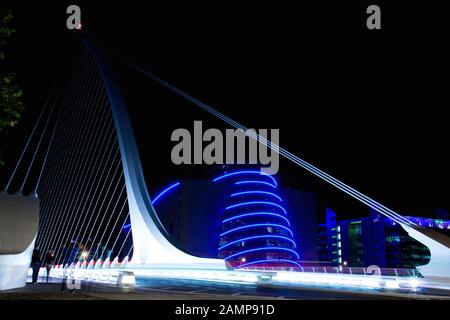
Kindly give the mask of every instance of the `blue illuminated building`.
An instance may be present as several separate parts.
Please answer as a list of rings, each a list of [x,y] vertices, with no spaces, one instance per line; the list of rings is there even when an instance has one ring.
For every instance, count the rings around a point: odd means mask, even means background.
[[[217,185],[208,180],[200,179],[187,179],[182,181],[174,187],[170,188],[175,183],[171,182],[166,186],[163,186],[156,192],[152,202],[156,212],[169,237],[181,248],[185,251],[196,256],[212,258],[217,258],[218,233],[220,233],[221,219],[221,209],[225,204],[225,200],[223,195],[227,192],[225,186],[219,184]]]
[[[274,177],[262,174],[257,170],[233,170],[225,174],[218,174],[211,179],[188,179],[178,182],[173,181],[161,186],[152,197],[152,203],[169,237],[183,249],[193,255],[212,258],[227,257],[234,266],[242,265],[246,262],[248,267],[265,265],[295,267],[299,265],[309,265],[317,261],[317,229],[316,208],[317,202],[315,193],[289,188],[281,188]],[[239,247],[247,253],[233,257]]]
[[[336,266],[342,265],[342,244],[340,231],[340,227],[337,222],[336,214],[330,209],[326,207],[326,223],[318,225],[318,257],[322,264],[330,264]]]
[[[283,200],[278,194],[278,184],[274,177],[263,173],[258,170],[245,170],[241,171],[235,171],[221,175],[213,180],[214,183],[222,183],[227,185],[229,191],[223,211],[223,216],[221,230],[219,237],[218,257],[227,260],[233,267],[262,266],[279,266],[298,267],[300,259],[289,219],[288,213],[284,206]]]
[[[427,264],[431,256],[428,248],[408,235],[402,227],[390,219],[372,210],[368,217],[347,220],[337,221],[336,214],[330,209],[326,209],[326,223],[318,225],[318,247],[319,259],[324,263],[328,263],[334,266],[365,267],[376,265],[382,268],[402,268],[413,269],[417,266]],[[419,225],[432,229],[450,236],[450,220],[446,217],[431,218],[404,216],[409,220]]]

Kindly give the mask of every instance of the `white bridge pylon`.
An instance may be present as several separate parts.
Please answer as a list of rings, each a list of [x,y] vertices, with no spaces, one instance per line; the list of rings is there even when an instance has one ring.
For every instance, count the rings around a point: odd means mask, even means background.
[[[169,236],[162,225],[151,203],[147,188],[131,123],[124,99],[111,71],[98,52],[88,41],[82,40],[94,57],[101,73],[112,110],[116,130],[118,138],[130,213],[134,253],[132,259],[128,265],[151,265],[151,267],[177,267],[190,268],[219,269],[226,270],[227,266],[224,260],[220,259],[202,258],[191,255],[179,249],[171,241]]]

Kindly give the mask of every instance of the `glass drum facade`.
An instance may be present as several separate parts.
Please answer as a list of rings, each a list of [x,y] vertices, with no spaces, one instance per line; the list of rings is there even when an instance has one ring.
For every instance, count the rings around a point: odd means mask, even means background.
[[[214,179],[214,183],[228,183],[231,191],[227,198],[225,207],[223,211],[223,218],[219,240],[218,257],[226,260],[234,267],[299,267],[299,256],[287,212],[283,205],[283,200],[277,193],[278,186],[275,178],[256,170],[238,171],[225,174]]]

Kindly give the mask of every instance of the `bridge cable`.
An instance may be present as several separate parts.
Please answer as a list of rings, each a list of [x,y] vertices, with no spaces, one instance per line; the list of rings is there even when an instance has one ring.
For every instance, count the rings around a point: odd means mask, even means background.
[[[38,187],[39,189],[41,179],[46,165],[51,148],[53,146],[53,142],[56,130],[59,123],[60,118],[61,114],[61,109],[58,113],[58,115],[50,138],[49,143],[44,159],[35,187],[32,192],[37,194]]]
[[[63,196],[71,186],[75,179],[67,179],[67,174],[70,167],[69,165],[64,165],[64,161],[68,158],[73,158],[72,155],[75,151],[74,146],[82,139],[76,139],[78,131],[69,129],[76,127],[76,119],[71,119],[74,111],[73,105],[78,101],[80,96],[79,91],[81,89],[80,85],[84,72],[80,72],[79,76],[76,81],[77,85],[75,91],[72,86],[71,94],[72,96],[70,103],[66,105],[67,113],[67,121],[71,120],[68,127],[63,127],[65,131],[72,132],[72,134],[70,135],[61,134],[62,138],[60,145],[64,150],[58,158],[59,167],[58,171],[52,174],[59,177],[58,182],[53,187],[53,192],[48,192],[53,195],[53,202],[51,206],[48,210],[55,212],[51,218],[50,223],[50,232],[45,232],[43,242],[47,247],[47,242],[52,240],[50,235],[55,235],[54,229],[62,216],[56,214],[59,210],[61,203],[65,197]],[[86,66],[83,61],[83,68],[84,70]],[[72,148],[66,148],[69,144]],[[83,87],[88,84],[84,83]],[[89,72],[87,76],[91,76]],[[72,181],[69,184],[68,181]]]
[[[53,114],[54,109],[57,101],[57,99],[55,99],[53,105],[51,109],[48,117],[45,124],[37,145],[29,166],[22,184],[19,190],[20,193],[23,193],[23,188],[24,188],[29,176],[30,172],[32,168],[36,157],[38,153],[43,139],[47,130],[48,126],[48,125]]]
[[[117,235],[115,240],[112,246],[111,247],[111,253],[114,253],[114,249],[121,235],[121,231],[122,231],[130,215],[130,211],[128,211],[128,213],[125,218],[121,228],[118,234]],[[118,256],[120,253],[121,252],[118,252]],[[125,238],[124,243],[126,240]]]
[[[120,257],[120,253],[121,253],[128,239],[128,238],[132,231],[132,230],[131,226],[120,248],[118,251],[117,257],[119,258]],[[131,253],[131,248],[130,251]]]
[[[48,107],[50,99],[53,95],[55,89],[53,88],[44,105],[44,107],[41,111],[39,116],[29,137],[22,152],[12,173],[5,188],[2,191],[7,192],[19,166],[27,150],[30,143],[39,124],[44,114]]]
[[[54,151],[51,159],[53,163],[51,173],[48,179],[46,174],[46,189],[42,193],[42,200],[43,204],[41,210],[44,215],[44,220],[40,225],[40,229],[36,243],[40,243],[47,238],[50,232],[46,232],[53,228],[53,224],[57,216],[56,214],[51,214],[61,198],[61,193],[64,186],[62,183],[66,175],[62,170],[68,166],[64,166],[64,160],[73,149],[71,148],[63,148],[62,152],[56,151],[63,147],[69,145],[73,145],[74,134],[64,134],[64,131],[71,131],[70,129],[75,126],[75,123],[71,106],[73,105],[80,89],[81,77],[84,73],[86,65],[85,64],[83,51],[81,51],[80,58],[73,71],[73,76],[69,86],[71,89],[64,99],[62,109],[62,122],[60,126],[59,138],[54,145]]]
[[[93,79],[97,79],[98,85],[98,79],[95,72],[89,71],[86,76],[89,80],[84,82],[81,88],[77,86],[77,90],[85,88],[89,88],[90,93],[86,95],[75,94],[75,100],[72,99],[73,112],[78,113],[77,120],[71,118],[72,127],[76,130],[66,130],[74,132],[68,142],[62,145],[63,149],[70,149],[69,153],[65,153],[65,157],[60,160],[64,163],[65,159],[69,160],[69,165],[61,165],[61,171],[62,183],[54,192],[56,198],[59,198],[55,207],[51,209],[55,212],[54,216],[58,216],[58,219],[53,219],[50,232],[46,235],[45,245],[47,248],[53,244],[65,228],[63,228],[68,220],[67,219],[70,215],[70,210],[67,210],[67,206],[75,194],[74,189],[81,179],[81,174],[77,174],[81,163],[79,160],[82,156],[82,152],[78,152],[79,148],[87,138],[86,131],[89,127],[91,131],[93,126],[88,125],[93,121],[93,117],[90,117],[91,110],[86,100],[91,94],[94,86],[89,87]],[[76,176],[71,179],[67,179],[67,175],[71,174]],[[81,131],[77,124],[80,120],[82,124]],[[79,105],[85,108],[77,112]],[[56,212],[64,212],[64,215],[57,215]],[[69,183],[65,183],[67,180],[73,180]],[[80,83],[84,78],[79,78]],[[85,122],[83,119],[91,120]],[[68,144],[72,148],[67,148]],[[74,156],[72,155],[77,152],[78,153]],[[80,95],[83,98],[80,100]],[[48,237],[49,234],[53,235]]]
[[[62,245],[65,241],[69,240],[68,235],[71,231],[69,226],[73,226],[73,222],[78,221],[72,232],[75,233],[82,219],[78,213],[83,203],[89,200],[89,192],[85,192],[86,183],[90,182],[92,178],[91,174],[95,167],[94,162],[91,162],[93,153],[89,154],[89,150],[97,150],[94,145],[97,140],[98,134],[101,130],[95,130],[100,123],[103,123],[102,128],[104,128],[104,113],[100,121],[96,120],[101,109],[99,106],[103,105],[104,101],[98,104],[102,98],[97,93],[101,90],[96,89],[92,86],[85,98],[91,97],[93,98],[83,103],[89,109],[93,109],[92,116],[89,117],[89,122],[84,123],[87,130],[83,130],[83,137],[81,141],[88,139],[88,143],[81,143],[82,147],[81,151],[75,148],[78,152],[76,163],[77,163],[72,172],[78,172],[76,180],[76,186],[72,187],[71,196],[67,198],[62,210],[69,212],[62,221],[61,232],[58,233],[54,243]],[[99,74],[95,72],[97,87],[101,85]],[[89,138],[94,130],[95,134],[93,138]],[[93,103],[97,105],[94,108],[90,107]],[[84,219],[86,218],[86,213],[83,213]],[[95,91],[97,94],[93,95]],[[89,163],[89,166],[85,166]],[[104,134],[102,133],[100,137]]]
[[[411,226],[415,226],[417,225],[395,212],[340,181],[321,170],[273,143],[269,142],[266,138],[254,133],[243,126],[202,102],[144,69],[130,62],[124,58],[114,53],[110,50],[100,45],[98,46],[114,57],[123,62],[132,68],[144,74],[161,85],[185,99],[238,129],[243,130],[245,134],[258,141],[262,142],[266,147],[270,147],[272,150],[281,154],[288,159],[329,183],[356,199],[375,210],[397,222]]]
[[[94,206],[91,211],[92,201],[89,205],[87,212],[97,212],[94,222],[91,224],[92,217],[95,215],[91,214],[89,220],[84,229],[83,235],[80,238],[78,233],[77,240],[78,238],[82,241],[84,241],[87,231],[87,230],[91,230],[88,235],[86,239],[91,239],[92,231],[98,220],[104,202],[107,197],[106,197],[109,193],[112,183],[110,183],[107,189],[101,205],[99,210],[95,210],[97,207],[101,198],[100,196],[103,194],[104,189],[107,184],[106,183],[107,179],[109,176],[113,167],[112,162],[104,179],[104,182],[98,196],[96,199]],[[118,162],[115,170],[112,176],[113,181],[120,167],[120,162]],[[118,150],[115,155],[113,160],[117,159]],[[103,176],[103,171],[101,176]]]

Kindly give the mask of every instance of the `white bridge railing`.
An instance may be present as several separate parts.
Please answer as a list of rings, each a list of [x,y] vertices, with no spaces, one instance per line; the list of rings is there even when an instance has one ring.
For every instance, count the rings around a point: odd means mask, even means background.
[[[97,269],[84,267],[74,268],[68,268],[56,267],[51,270],[50,277],[68,281],[77,280],[117,285],[134,285],[137,278],[152,278],[183,279],[231,283],[254,284],[300,286],[309,286],[327,288],[367,289],[397,292],[418,292],[423,288],[436,288],[450,291],[450,279],[441,279],[437,281],[425,279],[414,269],[379,269],[381,273],[375,268],[356,268],[314,267],[292,268],[273,267],[273,268],[250,267],[232,270],[197,269],[177,268],[158,268],[153,266],[128,264],[118,267]],[[44,278],[47,271],[42,267],[39,276]],[[30,268],[29,277],[33,273]]]
[[[327,267],[317,266],[315,267],[247,267],[241,268],[238,270],[261,271],[271,271],[275,272],[279,271],[290,272],[321,273],[332,274],[363,275],[377,275],[399,277],[416,277],[421,278],[422,276],[419,271],[415,269],[399,268],[386,268],[370,267],[366,268],[362,267]]]

